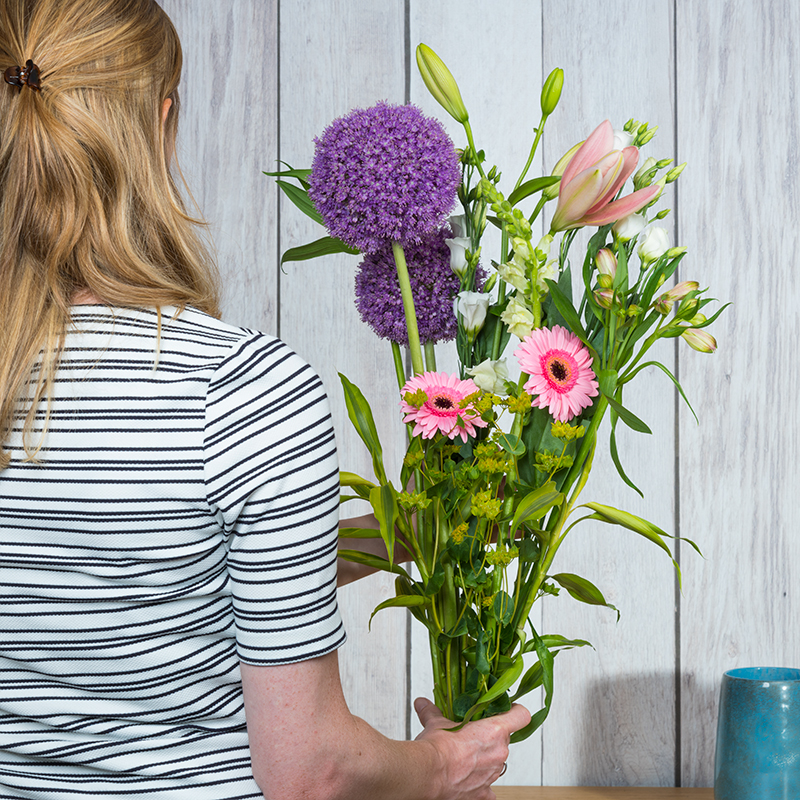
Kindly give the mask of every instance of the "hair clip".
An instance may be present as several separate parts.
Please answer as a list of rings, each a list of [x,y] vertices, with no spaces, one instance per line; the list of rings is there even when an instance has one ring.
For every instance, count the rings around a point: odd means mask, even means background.
[[[11,66],[6,69],[3,76],[6,83],[16,87],[21,91],[23,86],[27,86],[34,91],[40,91],[41,88],[39,67],[29,58],[26,63],[25,67],[15,66]]]

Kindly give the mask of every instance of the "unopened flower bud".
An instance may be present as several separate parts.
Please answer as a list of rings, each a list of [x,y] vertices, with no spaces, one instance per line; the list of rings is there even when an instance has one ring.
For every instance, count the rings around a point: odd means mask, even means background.
[[[703,313],[698,313],[688,322],[693,326],[698,326],[703,324],[707,321],[707,317]]]
[[[657,227],[650,227],[641,239],[638,247],[637,252],[643,264],[646,264],[656,260],[662,256],[669,247],[668,233],[665,228]]]
[[[460,318],[464,328],[472,339],[483,327],[491,298],[486,293],[478,292],[462,291],[457,294],[454,303],[454,313]]]
[[[617,267],[617,259],[614,253],[607,248],[603,248],[598,251],[595,259],[598,271],[601,275],[609,277],[613,279],[616,275]]]
[[[609,289],[613,287],[613,276],[606,274],[599,274],[597,281],[601,289]]]
[[[555,68],[548,76],[543,85],[540,102],[543,116],[548,116],[553,113],[559,101],[562,92],[564,77],[563,69],[559,68]]]
[[[691,348],[697,351],[707,353],[713,353],[717,348],[717,343],[714,337],[704,330],[700,330],[693,328],[688,328],[680,335]]]
[[[466,216],[462,214],[463,215],[453,215],[448,218],[448,223],[452,231],[455,238],[462,238],[467,236]]]
[[[507,394],[505,383],[509,376],[508,369],[505,357],[497,360],[486,359],[476,366],[467,370],[467,374],[471,376],[476,385],[483,391],[503,395]]]
[[[633,183],[636,190],[648,186],[652,182],[652,178],[655,173],[655,169],[657,166],[656,161],[653,157],[648,157],[633,177]]]
[[[571,160],[583,143],[583,140],[575,145],[561,157],[554,167],[551,173],[552,176],[562,176],[564,171]],[[543,190],[542,195],[548,201],[553,199],[558,196],[560,187],[560,182],[547,187]]]
[[[677,166],[668,172],[665,177],[666,183],[670,183],[675,181],[678,178],[685,168],[688,162],[684,162]]]
[[[648,143],[656,134],[658,130],[658,126],[647,129],[642,133],[638,135],[638,140],[637,144],[640,147]]]
[[[460,277],[464,276],[468,267],[467,249],[470,244],[470,239],[461,237],[445,239],[446,244],[450,250],[450,267],[453,272]]]
[[[669,248],[666,252],[667,257],[671,259],[676,258],[686,252],[688,248],[684,246],[679,247],[675,247]]]
[[[671,211],[671,209],[663,209],[658,212],[654,218],[654,221],[658,221],[663,219],[667,217]]]
[[[487,207],[485,203],[478,203],[473,210],[473,225],[476,231],[480,234],[484,231],[487,223]]]
[[[613,132],[613,139],[612,150],[621,150],[633,144],[634,136],[630,133],[623,130],[622,131],[614,129]]]
[[[613,303],[614,293],[611,289],[599,291],[594,293],[595,300],[603,309],[610,309]]]
[[[626,216],[615,223],[612,229],[619,241],[626,242],[634,238],[639,235],[646,225],[646,220],[643,214],[636,213]]]
[[[674,301],[683,300],[688,294],[699,289],[699,283],[695,281],[684,281],[671,288],[665,295]]]
[[[433,96],[454,119],[463,124],[468,120],[468,113],[463,102],[458,85],[449,70],[441,59],[431,48],[424,44],[419,44],[416,50],[416,57],[418,68],[426,86]]]

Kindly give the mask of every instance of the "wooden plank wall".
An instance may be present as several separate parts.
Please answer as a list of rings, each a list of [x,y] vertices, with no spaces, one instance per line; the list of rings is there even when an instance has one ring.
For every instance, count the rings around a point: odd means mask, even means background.
[[[748,665],[800,666],[800,513],[796,498],[800,445],[797,287],[798,173],[798,9],[793,0],[512,0],[501,3],[449,0],[161,0],[181,33],[186,55],[180,157],[215,244],[225,283],[225,318],[280,335],[320,372],[331,396],[344,469],[368,472],[368,461],[347,423],[336,372],[343,372],[370,393],[391,463],[398,464],[402,447],[388,346],[372,337],[351,305],[355,260],[344,256],[277,269],[278,252],[316,236],[312,226],[280,198],[272,182],[260,174],[282,159],[296,166],[310,165],[313,138],[335,117],[378,100],[415,102],[459,134],[427,95],[416,73],[412,50],[422,40],[442,54],[459,79],[479,143],[513,180],[526,155],[543,76],[556,65],[566,69],[564,93],[535,170],[549,169],[561,153],[607,117],[618,127],[630,116],[661,126],[647,153],[690,163],[668,205],[675,210],[665,222],[674,242],[690,248],[679,278],[711,286],[716,297],[735,302],[715,327],[720,349],[713,357],[695,353],[680,342],[662,347],[661,359],[678,372],[702,424],[698,426],[661,374],[644,376],[626,402],[652,425],[654,436],[625,435],[619,444],[628,473],[645,489],[645,501],[620,484],[607,460],[601,461],[585,495],[643,514],[667,529],[698,541],[705,559],[682,546],[683,592],[679,593],[668,560],[650,544],[605,526],[577,528],[559,556],[558,569],[582,573],[597,583],[623,614],[585,608],[564,597],[550,600],[536,612],[542,629],[592,640],[597,650],[570,652],[558,657],[554,709],[542,733],[514,749],[504,783],[534,785],[711,785],[718,686],[723,670]],[[368,612],[391,588],[380,576],[341,592],[350,638],[342,653],[343,678],[352,708],[390,736],[403,737],[416,730],[409,711],[411,698],[428,690],[426,644],[400,611],[386,611],[367,633]]]

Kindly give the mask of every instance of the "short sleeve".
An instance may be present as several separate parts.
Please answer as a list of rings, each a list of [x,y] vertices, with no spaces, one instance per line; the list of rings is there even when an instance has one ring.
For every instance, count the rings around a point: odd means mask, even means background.
[[[205,472],[208,502],[227,536],[229,585],[232,599],[239,659],[254,665],[278,665],[317,657],[340,647],[345,637],[336,597],[339,486],[336,447],[328,400],[318,375],[280,340],[255,332],[229,352],[210,381],[207,394],[204,445]]]

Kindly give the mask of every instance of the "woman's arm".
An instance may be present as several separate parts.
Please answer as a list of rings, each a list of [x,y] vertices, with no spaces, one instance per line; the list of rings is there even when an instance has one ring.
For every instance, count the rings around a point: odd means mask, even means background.
[[[495,797],[489,786],[500,774],[508,753],[509,734],[525,725],[531,717],[522,706],[514,706],[510,712],[466,725],[459,733],[442,730],[452,726],[429,701],[417,700],[416,708],[425,729],[414,742],[389,740],[349,711],[340,684],[337,653],[332,654],[290,665],[273,667],[241,665],[248,733],[255,779],[267,800],[376,800],[490,800]]]
[[[353,538],[339,539],[339,549],[356,550],[378,556],[385,559],[389,557],[382,539],[379,536],[375,538]],[[376,572],[375,568],[352,562],[339,558],[337,565],[337,585],[342,586]],[[374,515],[368,514],[363,516],[340,520],[339,528],[368,528],[378,530],[380,525]],[[406,549],[400,542],[396,541],[394,553],[394,563],[399,564],[411,561],[411,556]]]

